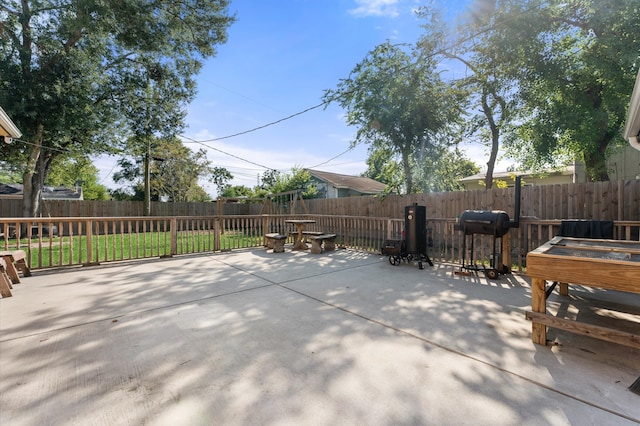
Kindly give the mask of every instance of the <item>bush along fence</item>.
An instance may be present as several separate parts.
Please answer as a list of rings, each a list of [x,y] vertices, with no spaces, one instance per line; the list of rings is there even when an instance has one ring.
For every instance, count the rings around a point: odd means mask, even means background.
[[[339,247],[379,254],[384,240],[402,238],[404,220],[391,218],[336,215],[237,215],[227,216],[103,217],[49,218],[12,218],[0,219],[0,246],[4,250],[26,250],[28,264],[34,269],[97,264],[108,262],[162,257],[264,247],[264,233],[277,232],[288,236],[288,244],[293,242],[293,226],[284,222],[289,219],[311,219],[316,221],[306,229],[337,235],[336,243]],[[462,256],[462,238],[475,238],[473,259],[488,259],[492,252],[492,236],[478,235],[465,237],[456,227],[456,219],[427,219],[427,236],[429,255],[433,261],[460,263]],[[526,254],[558,234],[561,220],[548,220],[521,219],[519,228],[512,229],[502,241],[501,247],[510,254],[513,270],[521,270],[526,267]],[[640,221],[614,221],[614,238],[622,240],[640,240]]]

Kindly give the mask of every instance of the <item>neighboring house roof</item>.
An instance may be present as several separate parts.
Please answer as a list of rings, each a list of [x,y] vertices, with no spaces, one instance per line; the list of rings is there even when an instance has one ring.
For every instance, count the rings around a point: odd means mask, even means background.
[[[22,185],[16,184],[0,184],[0,198],[8,199],[10,198],[17,199],[21,199],[23,194],[23,189]]]
[[[308,169],[304,169],[309,172],[311,176],[325,182],[338,189],[349,189],[364,194],[378,194],[386,189],[386,185],[367,177],[355,176],[333,173]]]
[[[514,176],[522,176],[528,185],[540,185],[571,182],[574,180],[575,166],[571,165],[564,168],[558,171],[549,172],[543,176],[527,172],[518,171],[512,172],[496,172],[492,175],[494,180],[498,179],[506,181],[509,183],[515,183]],[[482,173],[459,179],[459,180],[468,190],[475,189],[479,189],[483,187],[480,182],[485,180],[486,173]]]
[[[626,124],[624,132],[624,136],[635,149],[640,150],[640,70],[639,70],[631,97]]]
[[[61,187],[54,188],[52,187],[44,187],[42,193],[42,200],[83,200],[82,188],[78,188],[78,190]],[[23,184],[0,184],[0,197],[5,199],[12,198],[21,199],[23,195]]]
[[[513,172],[497,172],[493,173],[493,179],[508,179],[514,176],[532,176],[535,174],[519,171]],[[548,173],[555,175],[572,175],[575,171],[575,166],[567,166],[561,170]],[[474,175],[463,178],[458,181],[462,182],[471,182],[479,180],[484,180],[486,176],[486,173],[481,173]]]
[[[5,142],[11,142],[6,140],[6,138],[21,138],[22,134],[2,108],[0,106],[0,136],[5,138]]]

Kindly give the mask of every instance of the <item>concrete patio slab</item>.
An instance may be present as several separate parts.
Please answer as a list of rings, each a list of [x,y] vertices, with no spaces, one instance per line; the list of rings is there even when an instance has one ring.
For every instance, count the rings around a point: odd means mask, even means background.
[[[530,308],[530,282],[520,275],[501,276],[498,280],[453,275],[454,265],[437,264],[420,271],[415,264],[390,265],[386,257],[345,250],[316,255],[300,252],[274,253],[259,249],[52,271],[37,271],[14,288],[14,297],[0,300],[0,425],[116,425],[305,424],[320,425],[481,424],[502,425],[525,424],[640,424],[640,396],[627,389],[640,374],[640,350],[554,330],[549,333],[556,345],[544,347],[532,344],[524,312]],[[605,311],[609,305],[627,312],[627,327],[639,327],[640,298],[626,294],[594,291],[572,286],[571,297],[552,296],[550,307],[580,316],[590,315],[584,307],[595,304]]]

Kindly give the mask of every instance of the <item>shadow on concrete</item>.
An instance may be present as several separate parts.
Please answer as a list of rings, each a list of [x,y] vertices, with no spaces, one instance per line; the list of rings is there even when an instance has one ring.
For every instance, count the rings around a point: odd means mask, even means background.
[[[522,276],[509,275],[493,281],[482,278],[453,276],[454,265],[437,265],[420,270],[413,264],[391,266],[385,257],[344,250],[317,255],[301,252],[274,253],[262,250],[241,250],[228,253],[182,257],[157,261],[141,261],[45,273],[38,273],[18,286],[13,298],[0,300],[0,400],[3,406],[0,424],[529,424],[632,424],[640,418],[639,397],[625,389],[640,373],[640,351],[585,338],[567,338],[561,333],[555,346],[541,347],[530,343],[530,323],[523,317],[530,304],[530,286]],[[607,293],[608,303],[625,303],[630,314],[637,314],[637,300]]]

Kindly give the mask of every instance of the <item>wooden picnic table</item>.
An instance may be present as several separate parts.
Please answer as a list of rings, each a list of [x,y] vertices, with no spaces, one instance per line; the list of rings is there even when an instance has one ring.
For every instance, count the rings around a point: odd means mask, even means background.
[[[574,283],[583,286],[634,293],[640,293],[640,241],[628,241],[563,237],[556,237],[527,254],[527,275],[532,278],[532,311],[526,312],[527,319],[532,320],[532,342],[546,346],[547,326],[563,329],[573,332],[633,347],[640,348],[640,332],[633,333],[553,316],[546,313],[546,280],[555,281],[565,285],[560,294],[568,295],[568,287],[566,283]]]
[[[297,234],[294,241],[293,250],[308,250],[308,246],[304,241],[304,234],[303,236],[304,229],[307,224],[313,224],[317,222],[315,220],[307,219],[292,219],[290,220],[285,220],[285,223],[294,224],[297,229]]]

